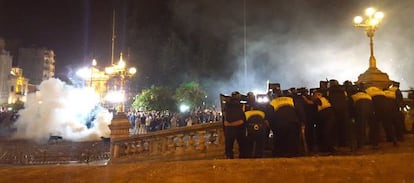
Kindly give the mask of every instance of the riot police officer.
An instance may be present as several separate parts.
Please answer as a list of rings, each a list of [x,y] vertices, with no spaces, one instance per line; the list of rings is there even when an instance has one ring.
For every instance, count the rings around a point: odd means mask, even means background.
[[[273,107],[274,111],[270,121],[270,126],[273,133],[274,140],[273,153],[274,156],[283,157],[294,157],[300,155],[300,120],[298,116],[298,112],[296,111],[294,101],[292,97],[284,96],[278,93],[274,99],[270,103]]]
[[[225,105],[225,113],[223,125],[224,125],[225,147],[225,152],[226,158],[230,159],[234,159],[233,145],[236,140],[239,147],[239,158],[247,158],[245,140],[243,135],[244,129],[245,117],[241,103],[240,105],[241,96],[239,92],[235,91],[232,95],[229,101]]]
[[[246,129],[246,133],[245,133],[247,141],[246,144],[246,150],[249,157],[254,158],[262,158],[264,153],[266,139],[268,136],[268,127],[269,129],[268,118],[269,114],[266,109],[266,104],[260,105],[256,104],[255,96],[251,91],[247,95],[247,103],[245,107],[245,111],[246,123],[245,125]]]
[[[377,122],[375,121],[372,97],[366,93],[362,90],[355,87],[353,92],[350,93],[353,103],[353,111],[355,122],[355,130],[356,134],[357,148],[362,147],[366,142],[366,131],[368,126],[369,132],[368,130],[369,136],[369,143],[374,147],[378,146],[379,127]]]
[[[394,131],[393,132],[395,135],[396,140],[400,141],[404,141],[404,118],[401,116],[403,115],[399,109],[398,100],[396,94],[396,90],[395,88],[391,88],[389,89],[384,91],[387,101],[387,105],[390,106],[391,112],[390,110],[390,114],[393,116],[389,128]]]
[[[331,104],[335,114],[334,134],[338,134],[333,137],[337,142],[337,146],[350,146],[352,149],[353,142],[352,138],[351,129],[351,122],[349,114],[349,108],[346,91],[340,86],[337,80],[333,79],[329,81],[329,87],[327,93],[327,98]]]
[[[318,123],[316,131],[317,129],[317,135],[319,151],[324,152],[328,152],[332,153],[336,151],[333,144],[333,134],[332,134],[334,126],[335,120],[335,115],[332,107],[328,100],[324,97],[323,96],[323,91],[315,90],[313,93],[312,97],[310,100],[307,96],[303,96],[304,100],[309,104],[313,104],[317,106],[318,116],[317,114]]]
[[[374,109],[375,117],[378,123],[379,122],[383,126],[385,133],[387,142],[392,142],[395,146],[397,145],[395,132],[393,129],[392,125],[394,118],[393,120],[394,117],[392,113],[393,109],[393,106],[388,105],[388,100],[386,96],[384,91],[376,87],[373,86],[369,87],[365,90],[367,94],[369,94],[372,98]]]

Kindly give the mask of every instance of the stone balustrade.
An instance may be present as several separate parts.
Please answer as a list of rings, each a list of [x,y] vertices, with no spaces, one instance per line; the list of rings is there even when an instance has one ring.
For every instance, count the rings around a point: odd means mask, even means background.
[[[138,161],[169,161],[180,160],[203,159],[207,159],[224,158],[224,138],[222,122],[213,122],[186,127],[182,127],[153,132],[147,134],[131,135],[127,137],[111,138],[111,163]]]
[[[65,141],[61,141],[54,143],[38,143],[28,140],[0,140],[0,164],[27,165],[36,165],[57,164],[80,163],[86,163],[109,160],[110,156],[108,144],[102,141],[75,142]]]

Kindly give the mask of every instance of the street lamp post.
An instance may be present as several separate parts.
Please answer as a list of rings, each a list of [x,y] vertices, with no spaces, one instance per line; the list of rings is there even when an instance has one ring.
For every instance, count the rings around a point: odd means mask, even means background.
[[[389,79],[387,74],[380,71],[376,66],[376,60],[374,54],[374,48],[373,39],[375,31],[377,30],[384,16],[383,12],[378,11],[371,7],[365,10],[366,19],[361,16],[354,17],[354,26],[358,28],[363,28],[370,40],[370,51],[369,66],[368,70],[359,76],[357,83],[362,84],[366,86],[374,86],[382,88],[385,88],[389,86],[391,82]]]
[[[384,16],[385,15],[381,12],[377,11],[373,8],[367,8],[365,12],[365,13],[367,17],[364,22],[364,18],[360,16],[356,16],[354,19],[355,27],[363,28],[365,31],[370,40],[370,52],[369,67],[376,68],[376,60],[374,56],[373,40],[374,34],[382,20]]]

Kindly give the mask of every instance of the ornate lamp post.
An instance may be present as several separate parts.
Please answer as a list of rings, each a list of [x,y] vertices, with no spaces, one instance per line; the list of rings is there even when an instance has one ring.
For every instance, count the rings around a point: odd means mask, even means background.
[[[116,99],[119,101],[115,101],[121,103],[120,105],[119,112],[124,112],[124,103],[125,91],[124,86],[125,88],[125,80],[130,77],[136,73],[136,68],[132,67],[130,68],[126,68],[126,64],[124,60],[123,59],[122,53],[121,52],[119,62],[115,65],[113,65],[110,67],[105,68],[105,72],[109,75],[111,76],[115,76],[119,78],[119,87],[118,94],[120,94],[121,99]]]
[[[384,88],[388,87],[391,83],[389,79],[387,74],[380,71],[376,66],[376,60],[374,56],[374,48],[373,39],[375,31],[377,30],[384,16],[382,12],[377,11],[373,8],[369,7],[365,11],[366,18],[365,19],[361,16],[356,16],[354,19],[354,26],[359,28],[363,28],[370,40],[370,51],[369,66],[368,70],[359,76],[357,83],[362,84],[366,86],[375,86],[380,88]]]
[[[125,92],[124,88],[125,80],[130,77],[136,73],[136,69],[133,67],[127,69],[125,61],[124,61],[121,53],[119,62],[115,66],[114,64],[110,67],[105,68],[105,72],[110,76],[117,77],[119,78],[119,84],[120,86],[117,91],[115,95],[115,100],[111,101],[116,103],[120,103],[118,112],[114,116],[109,127],[111,131],[111,139],[123,137],[127,137],[129,134],[129,130],[131,126],[130,122],[125,113],[124,108],[124,102]],[[111,146],[111,152],[112,156],[117,156],[119,148],[118,146]]]

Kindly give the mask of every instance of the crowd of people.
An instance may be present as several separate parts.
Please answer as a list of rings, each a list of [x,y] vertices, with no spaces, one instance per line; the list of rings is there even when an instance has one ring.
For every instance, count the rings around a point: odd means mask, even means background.
[[[131,124],[132,130],[134,134],[144,134],[150,132],[178,127],[191,126],[193,125],[219,121],[221,120],[221,112],[218,111],[213,107],[205,109],[200,109],[188,112],[180,113],[163,112],[149,111],[140,111],[130,110],[127,115]]]
[[[320,87],[311,89],[301,88],[292,88],[282,91],[279,84],[273,84],[268,93],[269,102],[258,102],[252,92],[243,95],[236,91],[230,96],[221,98],[225,104],[223,110],[224,121],[225,149],[226,157],[230,159],[235,157],[233,144],[237,141],[239,148],[239,158],[262,158],[268,143],[274,157],[292,157],[299,156],[309,153],[323,153],[332,154],[343,148],[355,151],[364,147],[369,147],[375,149],[379,148],[380,143],[392,143],[395,147],[400,142],[404,141],[405,129],[403,110],[404,106],[402,94],[399,88],[399,83],[395,82],[388,88],[383,89],[371,86],[367,87],[362,84],[354,85],[349,80],[341,84],[336,80],[320,81]]]
[[[9,128],[12,124],[12,123],[16,121],[19,115],[18,114],[16,111],[8,110],[7,108],[3,107],[1,107],[0,110],[0,128],[5,128],[5,127]]]

